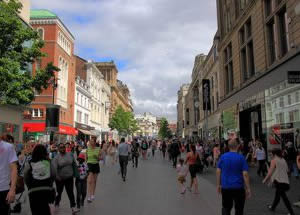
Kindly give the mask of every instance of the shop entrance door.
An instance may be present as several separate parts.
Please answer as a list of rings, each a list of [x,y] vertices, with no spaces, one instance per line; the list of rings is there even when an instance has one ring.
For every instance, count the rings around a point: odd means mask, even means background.
[[[240,137],[244,139],[244,140],[248,142],[251,139],[257,138],[261,138],[262,136],[262,126],[261,109],[261,105],[258,105],[240,112],[239,116],[240,122]]]

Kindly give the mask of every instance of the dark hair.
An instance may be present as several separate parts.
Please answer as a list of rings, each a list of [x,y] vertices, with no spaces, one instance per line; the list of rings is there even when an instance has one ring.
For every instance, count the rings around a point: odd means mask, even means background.
[[[191,146],[191,150],[195,155],[196,151],[196,148],[194,144],[192,144]]]
[[[125,138],[123,136],[121,139],[121,142],[125,142]]]
[[[272,150],[272,155],[274,156],[275,155],[281,158],[283,157],[282,150],[278,148],[276,148]]]
[[[31,161],[34,162],[42,161],[43,160],[47,160],[49,159],[46,147],[44,145],[38,144],[34,147],[32,154],[32,157]]]

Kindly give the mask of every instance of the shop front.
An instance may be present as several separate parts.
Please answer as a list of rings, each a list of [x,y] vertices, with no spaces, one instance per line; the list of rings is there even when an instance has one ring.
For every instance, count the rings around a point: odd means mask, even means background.
[[[22,134],[23,118],[23,114],[24,108],[10,105],[0,105],[0,136],[4,134],[8,134],[12,136],[13,137],[15,142],[22,142],[23,137]]]
[[[78,141],[82,141],[86,142],[89,141],[92,136],[94,136],[92,132],[90,132],[96,128],[87,125],[75,122],[75,126],[78,131],[78,135],[76,136],[76,140]]]
[[[24,138],[26,138],[26,140],[32,140],[43,143],[50,141],[50,134],[47,133],[46,127],[46,123],[44,122],[34,122],[30,123],[24,123],[23,128]],[[66,125],[60,124],[57,132],[55,132],[54,137],[54,142],[59,143],[66,143],[66,142],[75,140],[75,137],[78,133],[78,131],[74,128],[70,126]]]
[[[297,144],[297,138],[300,146],[300,135],[298,139],[300,124],[300,56],[299,54],[292,57],[276,67],[268,71],[255,81],[235,93],[220,103],[220,108],[224,110],[222,114],[223,131],[225,137],[231,130],[236,132],[246,143],[252,139],[260,139],[268,150],[277,147],[284,146],[288,141]]]

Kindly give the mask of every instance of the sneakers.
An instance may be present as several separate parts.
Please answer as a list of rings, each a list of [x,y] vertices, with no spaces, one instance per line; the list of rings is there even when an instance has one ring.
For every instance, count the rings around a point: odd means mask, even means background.
[[[90,203],[92,202],[91,197],[88,197],[87,202]]]
[[[70,210],[72,210],[72,214],[78,213],[80,210],[81,209],[77,208],[74,207]]]
[[[96,198],[95,197],[93,194],[91,197],[91,201],[92,201]]]

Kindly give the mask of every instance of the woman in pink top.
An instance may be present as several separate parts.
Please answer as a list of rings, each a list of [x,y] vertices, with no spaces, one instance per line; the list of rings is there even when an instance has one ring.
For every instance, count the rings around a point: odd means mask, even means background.
[[[197,194],[199,193],[198,188],[198,184],[196,176],[197,172],[197,167],[196,163],[198,156],[200,160],[199,154],[196,152],[196,148],[195,145],[191,145],[191,152],[188,153],[187,156],[185,163],[187,163],[189,165],[189,169],[191,177],[191,183],[189,188],[188,188],[191,192],[194,184],[195,190],[195,194]]]

